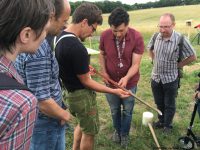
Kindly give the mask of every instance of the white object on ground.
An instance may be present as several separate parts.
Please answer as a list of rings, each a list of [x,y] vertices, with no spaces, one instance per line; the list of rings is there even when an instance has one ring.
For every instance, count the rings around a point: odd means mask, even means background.
[[[142,124],[146,126],[149,124],[147,123],[152,123],[153,119],[153,113],[149,112],[143,112]]]

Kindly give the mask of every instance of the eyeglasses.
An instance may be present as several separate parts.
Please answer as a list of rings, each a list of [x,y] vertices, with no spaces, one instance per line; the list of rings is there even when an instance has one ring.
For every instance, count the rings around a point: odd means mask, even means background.
[[[96,28],[91,24],[90,26],[92,27],[92,31],[95,32],[96,32]]]
[[[168,29],[173,25],[163,26],[157,25],[158,28],[163,29]]]

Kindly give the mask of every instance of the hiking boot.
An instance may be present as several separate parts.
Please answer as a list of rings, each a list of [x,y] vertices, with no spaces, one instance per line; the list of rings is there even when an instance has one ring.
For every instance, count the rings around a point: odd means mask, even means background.
[[[126,150],[128,148],[128,144],[129,138],[128,140],[129,136],[127,135],[123,136],[121,136],[121,147],[125,148]]]
[[[153,123],[153,127],[156,129],[159,129],[164,128],[164,123],[163,123],[159,121]]]
[[[115,130],[112,136],[112,141],[116,143],[120,143],[120,136],[116,130]]]

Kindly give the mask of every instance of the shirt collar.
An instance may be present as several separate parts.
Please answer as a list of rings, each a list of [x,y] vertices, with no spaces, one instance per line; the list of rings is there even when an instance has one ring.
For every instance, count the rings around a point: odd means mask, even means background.
[[[169,40],[172,41],[174,41],[175,37],[175,31],[173,30],[172,34]]]
[[[166,41],[173,41],[173,40],[175,37],[175,31],[173,29],[171,37]],[[158,34],[158,39],[161,40],[163,40],[162,35],[161,37],[161,33]]]

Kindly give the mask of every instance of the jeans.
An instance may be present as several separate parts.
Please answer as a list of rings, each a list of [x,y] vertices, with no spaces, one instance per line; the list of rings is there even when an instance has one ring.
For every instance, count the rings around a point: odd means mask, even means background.
[[[125,99],[123,99],[118,96],[113,94],[108,94],[107,92],[106,97],[108,102],[111,110],[111,112],[113,123],[115,129],[118,133],[119,135],[124,136],[128,135],[129,133],[132,119],[132,115],[134,104],[134,98],[135,97],[131,96]],[[133,93],[136,93],[137,87],[138,86],[135,86],[130,89]],[[121,107],[122,105],[122,109]]]
[[[168,83],[164,84],[163,85],[161,81],[158,83],[153,80],[151,82],[151,86],[154,98],[156,104],[158,109],[162,112],[162,116],[160,115],[158,115],[158,118],[161,123],[164,123],[164,126],[167,127],[171,126],[172,124],[173,118],[175,114],[176,109],[175,100],[178,88],[178,79],[175,80],[175,81]]]
[[[65,125],[61,126],[60,123],[60,121],[52,118],[46,117],[41,117],[39,116],[36,121],[36,123],[33,132],[33,137],[32,135],[30,150],[66,150],[65,145]]]

